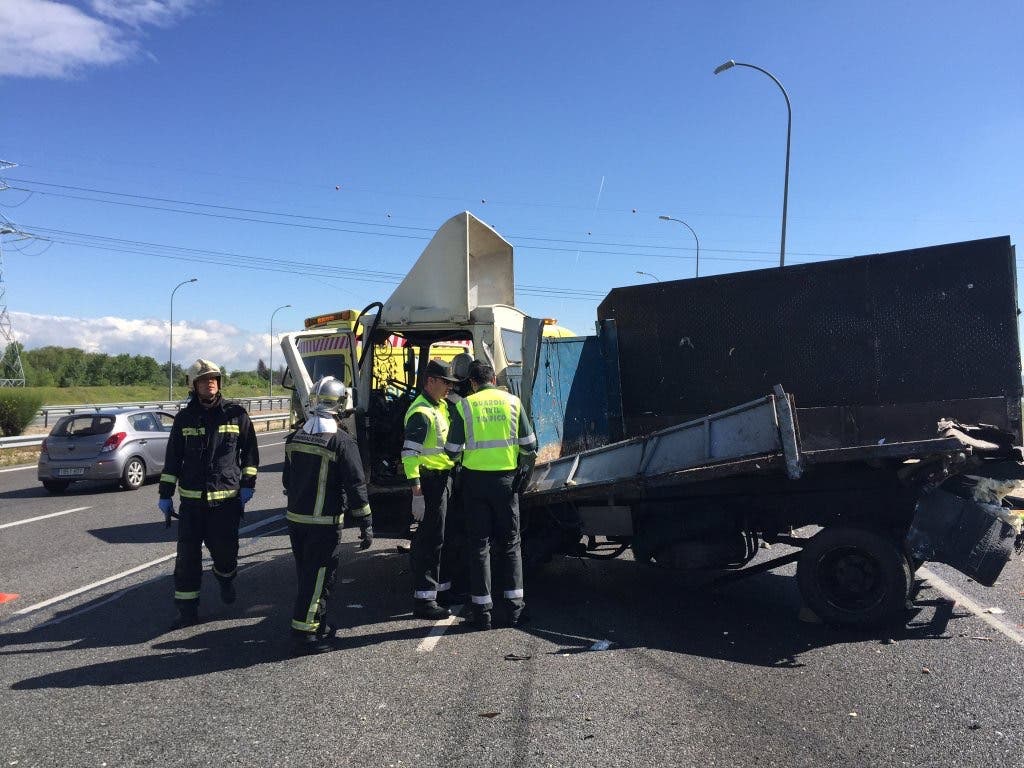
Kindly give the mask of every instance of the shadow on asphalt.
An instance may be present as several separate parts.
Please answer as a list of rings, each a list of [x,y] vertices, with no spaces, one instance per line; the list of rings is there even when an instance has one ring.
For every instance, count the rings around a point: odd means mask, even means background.
[[[495,630],[502,632],[523,631],[554,645],[551,654],[573,654],[592,650],[596,641],[607,640],[614,649],[652,649],[766,667],[801,667],[801,654],[831,645],[874,640],[880,643],[911,639],[946,639],[949,621],[957,617],[949,600],[917,600],[905,626],[886,631],[854,632],[798,621],[801,604],[794,578],[770,572],[714,589],[693,589],[681,575],[627,561],[592,561],[562,558],[527,579],[526,594],[531,622],[517,630]],[[173,616],[170,575],[97,599],[86,613],[81,605],[32,630],[0,636],[0,656],[50,653],[57,644],[56,664],[68,658],[67,651],[124,647],[130,656],[41,674],[12,683],[13,690],[105,686],[184,678],[284,661],[289,658],[289,625],[295,579],[293,561],[284,547],[245,554],[241,561],[238,603],[221,606],[210,573],[204,575],[201,614],[207,624],[169,631]],[[351,533],[346,532],[338,581],[332,599],[329,619],[341,629],[334,652],[391,643],[423,640],[435,624],[417,621],[411,626],[394,626],[412,620],[408,555],[395,550],[396,539],[379,540],[369,552],[358,552]],[[478,642],[458,623],[450,629],[449,643]],[[273,559],[245,565],[245,561],[272,550],[281,553]]]

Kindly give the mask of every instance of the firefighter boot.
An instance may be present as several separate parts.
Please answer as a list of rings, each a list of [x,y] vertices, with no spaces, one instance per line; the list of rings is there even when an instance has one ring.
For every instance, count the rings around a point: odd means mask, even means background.
[[[415,617],[430,620],[440,620],[450,617],[451,613],[448,608],[441,607],[435,600],[416,600],[414,606],[413,612]]]
[[[228,604],[234,603],[236,599],[236,592],[234,584],[234,579],[223,579],[218,576],[218,580],[220,589],[220,596],[223,603]]]

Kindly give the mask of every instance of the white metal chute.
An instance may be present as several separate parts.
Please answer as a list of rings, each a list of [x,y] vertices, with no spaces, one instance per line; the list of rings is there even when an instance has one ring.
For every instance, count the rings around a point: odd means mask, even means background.
[[[440,227],[409,272],[384,305],[381,316],[382,326],[422,322],[469,322],[471,313],[476,307],[497,304],[514,305],[514,278],[513,247],[492,228],[469,212],[463,212],[451,218]]]

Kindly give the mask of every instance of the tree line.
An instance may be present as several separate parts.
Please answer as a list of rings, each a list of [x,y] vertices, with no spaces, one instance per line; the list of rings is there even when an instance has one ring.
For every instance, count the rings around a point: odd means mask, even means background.
[[[19,342],[5,348],[1,361],[13,355],[15,344],[21,360],[27,387],[115,386],[126,385],[166,385],[168,381],[168,363],[158,363],[152,356],[122,354],[112,355],[56,346],[48,346],[27,350]],[[233,371],[229,375],[233,383],[257,385],[268,380],[269,369],[261,358],[255,371]],[[174,383],[181,385],[185,380],[185,367],[174,363]],[[275,382],[280,382],[284,366],[273,374]]]

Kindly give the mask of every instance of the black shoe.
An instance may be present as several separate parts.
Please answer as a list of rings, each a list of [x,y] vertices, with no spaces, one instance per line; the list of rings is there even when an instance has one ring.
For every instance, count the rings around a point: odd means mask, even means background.
[[[331,639],[335,637],[338,628],[333,625],[328,623],[322,623],[315,633],[318,638]]]
[[[468,593],[464,592],[454,592],[447,590],[438,594],[438,603],[445,606],[449,607],[457,605],[464,605],[469,599]]]
[[[439,620],[451,617],[450,609],[439,606],[436,601],[425,601],[414,604],[413,614],[418,618],[433,620]]]
[[[486,631],[492,629],[492,619],[491,612],[479,612],[474,615],[472,623],[474,628],[479,631]]]
[[[321,636],[314,633],[294,633],[291,642],[292,645],[291,650],[293,656],[316,654],[332,650],[332,636]]]
[[[236,592],[233,579],[231,580],[219,580],[220,590],[220,596],[223,603],[228,604],[234,603],[236,599]]]
[[[178,617],[172,622],[171,629],[177,629],[192,626],[198,624],[200,620],[198,614],[197,607],[192,609],[183,609],[179,608]]]

